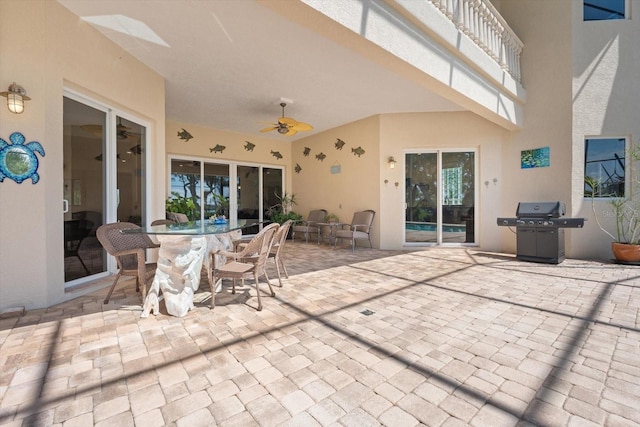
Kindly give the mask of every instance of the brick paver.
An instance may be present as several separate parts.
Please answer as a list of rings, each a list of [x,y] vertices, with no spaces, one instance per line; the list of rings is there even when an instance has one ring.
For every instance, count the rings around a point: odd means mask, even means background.
[[[131,286],[120,285],[107,305],[101,304],[106,289],[48,309],[27,311],[22,317],[0,318],[0,425],[173,425],[270,426],[279,425],[500,426],[523,425],[572,426],[640,424],[640,268],[595,261],[566,260],[560,265],[525,263],[507,255],[460,247],[408,251],[351,250],[287,241],[284,257],[290,276],[274,298],[263,296],[264,311],[256,312],[254,286],[239,287],[238,295],[230,296],[226,283],[213,312],[208,307],[210,293],[204,274],[195,309],[180,319],[165,314],[140,320],[139,297]]]

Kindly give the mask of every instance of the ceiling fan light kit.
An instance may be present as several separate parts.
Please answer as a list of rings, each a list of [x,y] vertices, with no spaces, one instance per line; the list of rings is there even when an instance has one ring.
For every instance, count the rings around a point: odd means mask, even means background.
[[[294,119],[289,117],[285,117],[284,110],[287,105],[284,98],[281,98],[280,106],[282,107],[282,117],[278,119],[278,123],[263,129],[259,132],[268,132],[276,129],[278,133],[283,135],[292,136],[296,134],[300,131],[309,131],[313,129],[313,127],[307,123],[299,122]],[[294,101],[290,101],[291,103]]]

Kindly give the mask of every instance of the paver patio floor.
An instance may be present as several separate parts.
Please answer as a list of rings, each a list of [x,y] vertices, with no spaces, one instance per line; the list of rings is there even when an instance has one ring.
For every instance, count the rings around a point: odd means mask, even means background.
[[[290,276],[274,297],[263,297],[264,311],[256,312],[255,288],[247,286],[231,297],[225,284],[214,311],[208,310],[209,287],[205,278],[196,296],[196,308],[181,319],[162,314],[141,320],[139,298],[131,286],[118,286],[109,305],[102,304],[106,289],[45,310],[31,310],[21,317],[0,319],[0,425],[220,426],[341,426],[389,425],[478,426],[540,425],[551,426],[640,425],[640,267],[570,259],[559,265],[519,262],[511,255],[488,253],[476,249],[440,248],[402,252],[340,249],[288,241],[284,256]],[[272,284],[278,281],[270,265]]]

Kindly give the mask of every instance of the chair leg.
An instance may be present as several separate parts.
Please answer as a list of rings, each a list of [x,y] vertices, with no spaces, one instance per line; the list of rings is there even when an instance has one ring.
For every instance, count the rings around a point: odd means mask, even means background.
[[[104,301],[104,304],[108,304],[108,303],[113,292],[121,275],[121,274],[119,271]]]
[[[210,309],[214,309],[215,305],[215,296],[216,298],[215,291],[215,281],[210,280],[211,295],[210,308]],[[214,275],[212,275],[212,279],[215,280],[216,276]]]
[[[355,238],[352,238],[351,242],[352,244],[352,253],[356,252],[355,251]]]
[[[278,277],[279,285],[281,287],[283,287],[281,279],[280,267],[279,265],[278,258],[274,258],[274,260]]]
[[[256,291],[257,292],[258,304],[257,310],[260,311],[262,310],[261,295],[260,296],[259,284],[259,280],[258,276],[256,272],[254,272],[254,276]]]
[[[280,263],[281,266],[284,271],[285,275],[285,276],[288,280],[289,276],[286,267],[282,259],[283,258],[278,257],[277,259],[277,263]]]
[[[272,297],[276,296],[275,295],[275,293],[270,283],[270,280],[266,272],[267,271],[264,271],[264,275],[266,280]]]

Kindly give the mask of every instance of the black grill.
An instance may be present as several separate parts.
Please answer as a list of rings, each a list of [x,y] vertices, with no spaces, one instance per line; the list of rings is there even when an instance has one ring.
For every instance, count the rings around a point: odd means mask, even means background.
[[[560,263],[565,259],[564,228],[583,228],[585,218],[562,218],[565,214],[565,205],[561,202],[519,202],[515,218],[497,218],[497,226],[516,226],[517,246],[516,255],[518,259],[529,261],[556,264]]]

